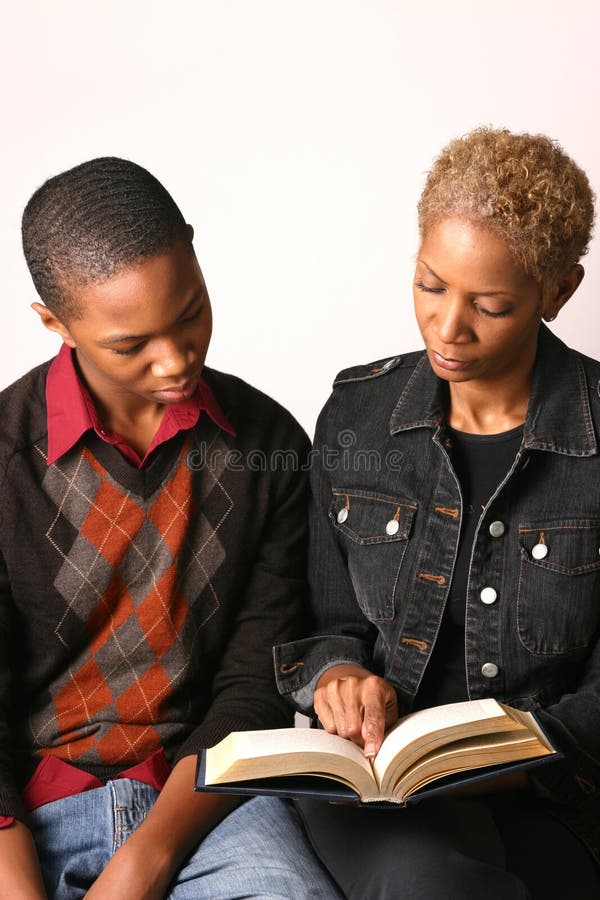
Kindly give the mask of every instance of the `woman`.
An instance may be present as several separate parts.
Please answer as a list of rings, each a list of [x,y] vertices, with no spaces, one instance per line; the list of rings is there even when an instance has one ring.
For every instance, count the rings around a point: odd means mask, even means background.
[[[392,813],[303,802],[301,808],[313,844],[349,898],[375,898],[578,898],[599,897],[600,817],[600,364],[566,348],[542,322],[554,320],[580,283],[593,220],[593,195],[585,174],[549,138],[479,128],[445,148],[429,174],[419,206],[420,242],[414,284],[415,309],[426,350],[340,373],[317,425],[312,524],[313,637],[277,649],[280,686],[304,711],[313,707],[323,727],[359,743],[368,757],[376,754],[385,729],[401,715],[421,707],[490,696],[536,713],[564,756],[560,762],[487,783],[484,794],[452,795]]]

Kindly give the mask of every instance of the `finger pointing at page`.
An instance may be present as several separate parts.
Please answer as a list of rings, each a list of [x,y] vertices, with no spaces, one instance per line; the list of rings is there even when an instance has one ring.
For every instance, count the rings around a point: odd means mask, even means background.
[[[341,664],[330,668],[321,676],[314,697],[314,708],[324,729],[330,733],[336,733],[353,741],[365,749],[365,756],[375,756],[380,747],[386,728],[397,720],[397,702],[395,692],[389,683],[365,669],[351,664]]]
[[[386,728],[397,720],[397,702],[395,693],[389,684],[382,679],[377,679],[378,683],[374,683],[375,675],[365,681],[365,697],[362,730],[362,736],[364,740],[364,750],[365,756],[372,758],[377,754],[381,745]]]

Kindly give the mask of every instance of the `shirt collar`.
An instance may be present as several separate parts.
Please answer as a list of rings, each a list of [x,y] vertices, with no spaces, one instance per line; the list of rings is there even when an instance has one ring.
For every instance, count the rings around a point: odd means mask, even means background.
[[[581,356],[569,348],[542,323],[540,330],[532,380],[532,389],[524,428],[523,447],[549,451],[576,456],[591,456],[598,452],[591,413],[586,374]],[[435,375],[424,352],[404,389],[390,419],[390,433],[394,434],[418,427],[440,427],[445,417],[447,384]]]
[[[88,430],[93,429],[102,440],[115,445],[132,463],[141,468],[153,450],[182,430],[195,427],[202,412],[206,412],[219,428],[234,436],[236,433],[223,412],[212,390],[202,378],[194,395],[188,400],[167,406],[165,414],[149,448],[143,459],[119,436],[103,428],[91,397],[77,374],[71,349],[65,343],[53,361],[47,374],[46,389],[48,439],[47,465],[53,464],[72,448]]]

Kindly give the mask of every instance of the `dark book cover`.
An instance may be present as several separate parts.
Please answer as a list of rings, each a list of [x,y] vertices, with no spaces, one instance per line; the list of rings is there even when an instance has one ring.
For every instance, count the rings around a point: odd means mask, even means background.
[[[263,794],[295,799],[307,798],[374,808],[398,808],[419,802],[424,799],[445,793],[459,786],[466,786],[482,782],[496,776],[523,770],[555,761],[563,757],[560,752],[527,760],[483,767],[466,771],[437,779],[425,787],[413,793],[402,803],[395,803],[387,801],[371,801],[363,803],[357,793],[349,787],[331,778],[309,775],[293,775],[232,782],[216,785],[205,785],[206,751],[202,750],[198,757],[195,790],[208,792],[252,796]]]

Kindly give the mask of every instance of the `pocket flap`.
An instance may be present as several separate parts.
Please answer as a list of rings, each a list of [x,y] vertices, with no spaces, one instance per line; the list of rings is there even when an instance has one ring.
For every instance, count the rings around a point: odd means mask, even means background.
[[[329,513],[334,526],[351,540],[360,544],[384,543],[405,540],[409,537],[417,505],[414,501],[402,496],[394,496],[354,489],[332,488],[333,498]]]
[[[519,525],[519,540],[522,557],[531,563],[545,569],[568,574],[580,574],[600,569],[600,520],[576,519],[566,519],[526,523]]]

